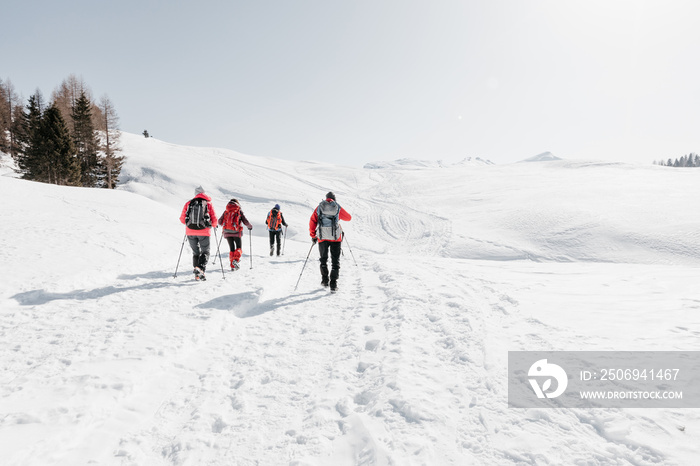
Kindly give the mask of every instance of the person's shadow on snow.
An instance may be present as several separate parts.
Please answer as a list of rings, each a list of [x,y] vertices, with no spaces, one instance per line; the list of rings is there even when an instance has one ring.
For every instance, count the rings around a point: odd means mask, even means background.
[[[170,287],[194,286],[195,282],[178,282],[169,280],[167,281],[151,281],[144,283],[128,286],[108,286],[97,288],[90,290],[77,290],[59,293],[55,292],[48,292],[42,289],[32,290],[16,294],[10,297],[23,306],[30,306],[41,305],[58,300],[88,300],[99,299],[106,296],[127,291],[143,290],[147,290]],[[172,279],[173,275],[166,272],[156,272],[137,275],[128,275],[122,274],[117,278],[121,280],[129,280],[140,279],[153,280]]]
[[[195,308],[203,309],[232,310],[237,317],[242,318],[254,317],[272,311],[285,309],[285,307],[310,302],[323,298],[327,294],[322,292],[324,290],[316,290],[311,292],[301,294],[297,294],[275,299],[260,302],[260,291],[251,291],[221,296],[195,306]]]

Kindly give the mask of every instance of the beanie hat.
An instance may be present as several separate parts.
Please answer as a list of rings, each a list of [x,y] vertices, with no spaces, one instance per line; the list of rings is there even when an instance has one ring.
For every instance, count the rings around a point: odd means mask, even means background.
[[[234,204],[239,205],[239,203],[237,199],[236,198],[232,198],[229,202],[228,204]]]
[[[275,209],[279,211],[281,209],[279,204],[275,204],[274,209]]]
[[[201,185],[195,188],[195,195],[197,195],[205,192],[202,186]]]
[[[336,200],[335,194],[331,191],[326,194],[326,198],[329,199]]]

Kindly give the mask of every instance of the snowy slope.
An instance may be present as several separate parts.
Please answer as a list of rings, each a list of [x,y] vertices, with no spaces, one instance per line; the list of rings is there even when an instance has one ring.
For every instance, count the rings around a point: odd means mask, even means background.
[[[17,173],[18,169],[17,165],[10,155],[0,152],[0,176],[11,177],[20,177]]]
[[[214,465],[501,464],[694,464],[700,455],[698,410],[520,410],[507,408],[507,350],[699,350],[700,292],[697,288],[700,214],[688,205],[700,192],[695,170],[559,161],[536,164],[356,168],[253,157],[221,149],[183,147],[124,133],[126,164],[118,191],[56,187],[0,176],[0,194],[20,205],[21,210],[3,209],[0,220],[13,227],[2,237],[1,308],[0,452],[4,464]],[[206,188],[219,215],[230,197],[238,197],[255,230],[244,238],[243,268],[222,278],[218,263],[209,266],[209,280],[198,284],[190,278],[188,245],[184,249],[177,278],[173,278],[184,231],[177,217],[198,183]],[[312,251],[297,291],[293,291],[311,244],[307,233],[310,212],[329,189],[354,217],[347,225],[339,294],[330,295],[318,285],[317,251]],[[289,225],[284,256],[269,258],[263,220],[274,203],[280,203]]]
[[[446,168],[462,166],[473,166],[494,165],[490,160],[484,160],[478,157],[475,158],[469,157],[455,163],[445,162],[440,160],[436,161],[432,160],[421,160],[406,158],[390,161],[373,162],[365,164],[363,168],[368,169],[406,169],[406,170],[430,168]]]

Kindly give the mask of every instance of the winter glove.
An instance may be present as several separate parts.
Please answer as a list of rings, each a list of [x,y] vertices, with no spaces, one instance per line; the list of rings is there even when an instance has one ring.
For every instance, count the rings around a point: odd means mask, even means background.
[[[315,244],[318,242],[318,238],[314,237],[312,237],[312,243]]]
[[[249,231],[252,230],[252,226],[250,226],[248,227]]]

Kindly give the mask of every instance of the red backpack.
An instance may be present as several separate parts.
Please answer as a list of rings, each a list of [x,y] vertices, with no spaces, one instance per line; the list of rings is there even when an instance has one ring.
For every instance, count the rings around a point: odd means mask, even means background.
[[[236,204],[230,203],[226,206],[226,210],[224,213],[223,224],[223,228],[224,232],[241,232],[241,213],[240,206]]]

